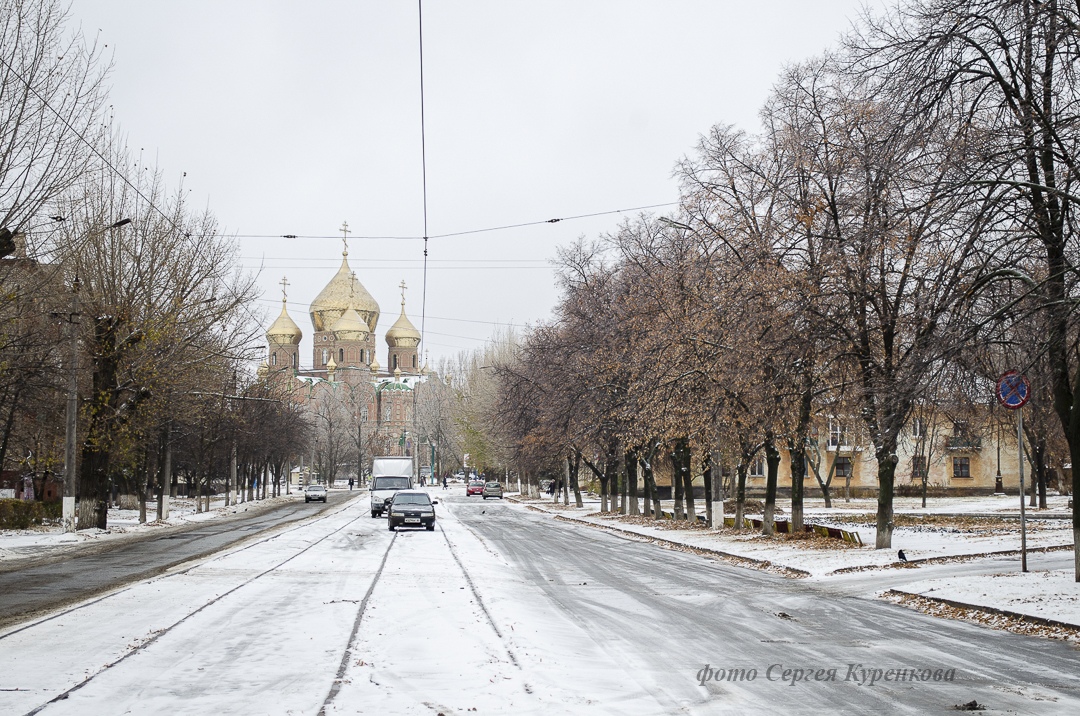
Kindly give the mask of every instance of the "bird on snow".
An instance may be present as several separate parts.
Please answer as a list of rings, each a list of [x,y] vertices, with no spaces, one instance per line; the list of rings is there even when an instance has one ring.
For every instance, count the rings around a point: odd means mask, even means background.
[[[898,551],[898,556],[900,561],[903,562],[908,562],[908,560],[903,550],[902,549]]]

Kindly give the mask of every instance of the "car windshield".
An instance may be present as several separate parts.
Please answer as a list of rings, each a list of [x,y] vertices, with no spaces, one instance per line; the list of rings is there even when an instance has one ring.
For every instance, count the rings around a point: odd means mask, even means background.
[[[471,484],[469,485],[476,486],[482,485],[485,484],[481,481],[473,481],[469,483]]]
[[[417,494],[412,494],[408,495],[397,495],[392,503],[396,506],[404,504],[407,505],[431,505],[430,499],[427,495]]]
[[[495,482],[490,482],[486,484],[487,487],[491,487],[496,488],[500,487],[499,483]]]
[[[408,489],[410,480],[406,477],[379,477],[374,480],[373,490],[385,490]]]
[[[323,486],[319,485],[311,485],[306,488],[306,489],[310,491],[316,491],[325,489]]]

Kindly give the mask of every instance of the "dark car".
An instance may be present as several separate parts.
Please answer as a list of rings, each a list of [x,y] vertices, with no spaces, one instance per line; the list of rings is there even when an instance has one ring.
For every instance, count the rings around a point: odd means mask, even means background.
[[[481,480],[473,480],[468,483],[466,494],[468,496],[483,494],[485,483]]]
[[[389,531],[395,531],[397,527],[423,527],[433,532],[436,519],[434,505],[438,504],[438,500],[432,500],[426,492],[409,490],[397,492],[387,506],[388,518],[388,527]]]

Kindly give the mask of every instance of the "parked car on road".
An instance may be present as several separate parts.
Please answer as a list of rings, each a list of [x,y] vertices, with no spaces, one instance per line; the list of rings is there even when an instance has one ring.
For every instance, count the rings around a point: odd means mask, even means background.
[[[322,485],[309,485],[304,489],[305,502],[310,502],[314,500],[318,500],[325,503],[327,500],[327,488]]]
[[[468,483],[466,494],[468,496],[484,494],[483,493],[485,482],[478,480],[473,480]]]
[[[395,531],[397,527],[423,527],[429,531],[433,531],[436,519],[434,505],[438,504],[438,500],[432,500],[426,492],[412,490],[403,490],[396,493],[388,506],[388,527],[389,531]]]
[[[497,497],[502,500],[503,494],[501,484],[494,481],[485,483],[482,491],[482,495],[485,500],[491,497]]]

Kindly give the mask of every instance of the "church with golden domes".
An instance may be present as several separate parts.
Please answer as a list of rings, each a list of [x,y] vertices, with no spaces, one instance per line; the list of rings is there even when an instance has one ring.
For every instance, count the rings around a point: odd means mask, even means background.
[[[284,386],[310,413],[317,439],[316,466],[319,474],[333,478],[345,473],[356,474],[356,464],[370,467],[370,457],[377,455],[417,455],[420,466],[430,464],[424,450],[414,449],[424,437],[415,434],[414,419],[418,390],[427,378],[426,366],[421,365],[418,353],[421,335],[405,313],[405,282],[401,282],[401,313],[385,335],[385,368],[379,363],[376,331],[381,308],[350,268],[346,242],[339,269],[308,307],[313,331],[313,357],[311,369],[300,369],[299,351],[303,332],[288,312],[284,278],[281,313],[266,331],[267,358],[259,368],[259,374]]]

